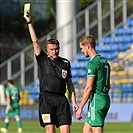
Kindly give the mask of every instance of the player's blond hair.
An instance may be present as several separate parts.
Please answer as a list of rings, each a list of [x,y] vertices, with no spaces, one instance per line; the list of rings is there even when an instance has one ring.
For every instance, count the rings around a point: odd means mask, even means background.
[[[96,46],[95,41],[95,40],[93,36],[91,35],[86,35],[82,37],[79,41],[79,43],[80,43],[85,46],[85,45],[89,45],[88,44],[92,47],[95,48],[95,44]]]

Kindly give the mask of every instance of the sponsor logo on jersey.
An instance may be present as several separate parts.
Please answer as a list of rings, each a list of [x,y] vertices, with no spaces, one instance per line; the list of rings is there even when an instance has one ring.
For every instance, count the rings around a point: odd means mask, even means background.
[[[62,77],[65,78],[67,77],[67,71],[62,69]]]

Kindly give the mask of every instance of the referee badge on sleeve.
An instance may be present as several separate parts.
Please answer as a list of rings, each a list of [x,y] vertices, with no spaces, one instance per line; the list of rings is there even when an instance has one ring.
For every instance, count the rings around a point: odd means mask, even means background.
[[[42,119],[44,123],[50,123],[51,121],[50,114],[42,114]]]
[[[65,78],[67,77],[67,71],[62,69],[62,77]]]

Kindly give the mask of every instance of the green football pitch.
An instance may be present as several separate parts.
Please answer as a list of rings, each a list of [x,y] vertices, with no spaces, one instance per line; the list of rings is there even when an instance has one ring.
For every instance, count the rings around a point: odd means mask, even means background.
[[[129,123],[125,123],[121,122],[122,123],[105,123],[104,129],[104,133],[133,133],[133,122]],[[45,133],[45,130],[42,128],[40,126],[38,121],[22,121],[23,127],[23,133]],[[82,124],[82,122],[78,122],[76,123],[72,123],[71,129],[71,133],[82,133],[83,122]],[[13,120],[11,120],[8,131],[8,133],[17,133],[17,125],[15,121]],[[3,121],[0,121],[0,127],[3,127]],[[57,129],[57,133],[59,133],[59,129]]]

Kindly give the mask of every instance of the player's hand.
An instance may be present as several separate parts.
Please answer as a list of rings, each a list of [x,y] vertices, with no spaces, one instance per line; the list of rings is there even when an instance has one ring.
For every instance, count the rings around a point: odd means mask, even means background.
[[[13,110],[12,106],[10,105],[9,104],[9,109],[12,110]]]
[[[24,16],[23,16],[26,20],[28,22],[32,21],[31,20],[31,18],[28,12],[24,12]]]
[[[82,110],[83,109],[79,108],[78,109],[76,112],[76,119],[81,120],[83,118],[81,116]]]

